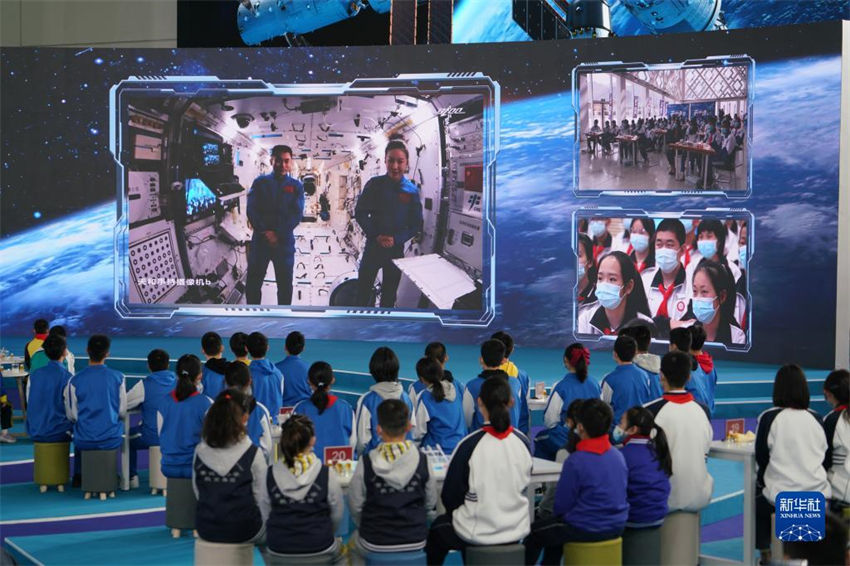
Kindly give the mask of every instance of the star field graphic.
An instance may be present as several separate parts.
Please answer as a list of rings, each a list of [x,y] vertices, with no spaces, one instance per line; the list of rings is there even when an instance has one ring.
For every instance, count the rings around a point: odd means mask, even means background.
[[[812,367],[828,367],[833,353],[822,344],[834,344],[840,93],[840,24],[826,23],[759,30],[672,35],[664,37],[477,45],[284,49],[135,50],[87,49],[3,49],[0,53],[1,137],[0,250],[0,331],[9,335],[26,335],[36,312],[79,336],[100,331],[115,335],[199,335],[209,329],[230,335],[234,320],[223,317],[177,317],[171,320],[123,320],[114,312],[114,234],[116,214],[116,166],[109,150],[108,89],[122,79],[136,75],[193,75],[260,79],[271,83],[346,82],[361,77],[423,72],[481,71],[501,84],[501,145],[496,174],[497,265],[496,278],[497,317],[488,330],[452,329],[417,322],[249,318],[241,325],[276,337],[297,329],[316,338],[370,340],[478,342],[499,328],[508,328],[522,346],[564,345],[572,340],[572,299],[575,282],[575,255],[570,246],[572,212],[585,206],[620,206],[662,213],[713,207],[742,207],[755,214],[755,246],[749,276],[753,305],[753,347],[746,360],[774,362],[781,352],[794,351],[797,362]],[[742,52],[756,59],[752,197],[736,202],[722,197],[606,197],[578,200],[571,191],[574,122],[570,72],[578,62],[616,60],[660,62]],[[741,359],[739,354],[712,352],[715,357]],[[806,331],[803,337],[787,331],[791,324]]]

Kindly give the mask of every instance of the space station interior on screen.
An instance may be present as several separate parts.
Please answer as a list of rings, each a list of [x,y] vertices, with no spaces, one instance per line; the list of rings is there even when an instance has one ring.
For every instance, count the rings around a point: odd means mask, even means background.
[[[482,309],[483,106],[483,97],[470,94],[282,97],[265,95],[242,98],[193,99],[173,97],[138,97],[131,100],[126,127],[129,152],[125,169],[129,206],[130,304],[249,304],[305,306],[355,306],[405,309],[474,310]],[[278,155],[277,146],[287,146],[293,153]]]
[[[670,218],[640,216],[624,217],[593,217],[578,217],[577,252],[577,314],[576,334],[591,336],[614,335],[622,328],[638,324],[649,325],[656,339],[667,340],[671,329],[698,324],[704,325],[709,341],[731,346],[747,344],[749,319],[747,263],[752,246],[749,240],[750,218],[720,218],[716,217]]]
[[[707,190],[741,192],[747,189],[749,156],[748,129],[749,65],[731,64],[727,66],[698,66],[670,69],[638,69],[607,72],[579,72],[578,153],[578,189],[599,191],[636,189],[664,191]]]

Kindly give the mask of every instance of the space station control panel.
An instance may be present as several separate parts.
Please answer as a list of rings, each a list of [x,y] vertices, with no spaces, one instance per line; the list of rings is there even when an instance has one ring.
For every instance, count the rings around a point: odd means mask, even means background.
[[[116,283],[116,309],[124,317],[170,317],[176,314],[243,315],[328,317],[363,316],[433,320],[452,325],[484,325],[492,319],[495,306],[493,274],[495,162],[498,146],[498,84],[477,73],[448,73],[365,79],[334,85],[272,85],[257,80],[229,81],[209,77],[131,78],[112,88],[113,117],[121,121],[111,147],[121,166],[119,193],[123,213],[116,230],[116,260],[126,268]],[[247,215],[251,187],[257,177],[271,173],[273,148],[283,145],[291,151],[285,174],[301,183],[283,187],[283,193],[303,190],[303,204],[291,235],[295,252],[272,251],[269,259],[252,252],[253,229]],[[361,222],[372,222],[401,237],[389,268],[380,267],[373,281],[363,277],[368,228]],[[404,180],[398,193],[363,194],[389,180],[386,149],[390,141],[400,141],[405,147]],[[387,281],[384,272],[394,266],[402,273],[398,284]],[[357,205],[368,200],[374,210],[364,217]],[[283,305],[281,290],[292,286],[291,299]],[[395,297],[392,307],[384,305],[391,292]],[[253,201],[269,209],[272,203]]]

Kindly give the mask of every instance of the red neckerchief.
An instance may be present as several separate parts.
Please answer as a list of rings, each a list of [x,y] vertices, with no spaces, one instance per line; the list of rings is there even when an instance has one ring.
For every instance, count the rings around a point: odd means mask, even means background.
[[[670,284],[670,289],[664,289],[664,283],[658,283],[658,289],[661,293],[661,304],[658,308],[658,312],[655,313],[655,316],[665,316],[670,319],[670,314],[667,310],[667,303],[673,295],[673,293],[676,289],[676,281]]]
[[[42,333],[44,334],[37,334],[35,335],[35,339],[36,339],[44,341],[48,335],[47,333]]]
[[[638,262],[636,265],[637,270],[640,274],[641,273],[646,269],[646,263],[645,261],[643,262]]]
[[[608,327],[603,329],[602,330],[603,334],[607,336],[613,335],[617,334],[615,333],[617,332],[610,327]]]
[[[647,435],[632,435],[626,437],[623,442],[623,446],[627,445],[631,440],[636,439],[647,439],[651,438]]]
[[[605,246],[603,245],[593,245],[593,254],[594,262],[597,263],[598,261],[598,257],[605,248]]]
[[[509,436],[513,432],[513,427],[509,426],[505,431],[501,432],[496,431],[491,425],[486,425],[482,427],[485,432],[501,440]]]
[[[329,408],[334,405],[334,403],[338,400],[338,396],[328,394],[328,403],[325,409]]]
[[[631,255],[634,250],[634,249],[632,245],[633,244],[629,244],[629,246],[626,252],[626,255]]]
[[[674,393],[665,393],[662,397],[666,400],[675,403],[679,404],[683,404],[695,400],[692,394],[688,392]]]
[[[839,412],[847,409],[848,407],[848,405],[844,404],[846,405],[839,405],[834,408],[835,413],[836,412]]]
[[[602,454],[611,448],[610,440],[607,434],[598,437],[580,440],[577,444],[576,449],[578,451],[590,452],[597,454]]]
[[[706,353],[702,353],[694,356],[696,360],[701,368],[705,373],[710,373],[713,368],[713,360],[710,354]]]
[[[176,389],[171,391],[171,396],[175,402],[181,402],[177,399],[176,394]],[[200,394],[196,389],[196,391],[189,395],[184,401],[189,398],[199,395]]]
[[[684,267],[687,267],[690,262],[690,251],[688,247],[685,247],[684,253],[684,257],[685,261],[684,262]]]

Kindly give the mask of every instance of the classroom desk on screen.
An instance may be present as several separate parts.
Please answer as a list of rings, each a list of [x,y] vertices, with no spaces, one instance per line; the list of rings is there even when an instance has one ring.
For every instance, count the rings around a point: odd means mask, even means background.
[[[594,157],[599,150],[600,150],[602,137],[603,137],[603,133],[599,132],[589,132],[585,134],[587,141],[594,141],[594,149],[593,151]]]
[[[712,441],[708,457],[713,458],[743,462],[744,468],[743,476],[744,480],[743,515],[743,556],[741,562],[700,554],[700,564],[712,565],[727,564],[744,564],[748,566],[755,564],[755,507],[756,487],[755,483],[756,473],[754,442],[740,443],[721,441]]]
[[[709,159],[716,153],[710,145],[704,143],[682,142],[675,142],[668,145],[675,151],[675,171],[677,180],[683,180],[685,175],[680,175],[680,169],[681,171],[679,152],[688,153],[695,153],[703,156],[703,188],[708,188],[708,171]]]
[[[638,136],[634,135],[620,135],[615,138],[620,144],[619,156],[619,160],[622,165],[623,161],[623,150],[624,144],[630,144],[632,151],[632,165],[637,165],[636,159]]]

